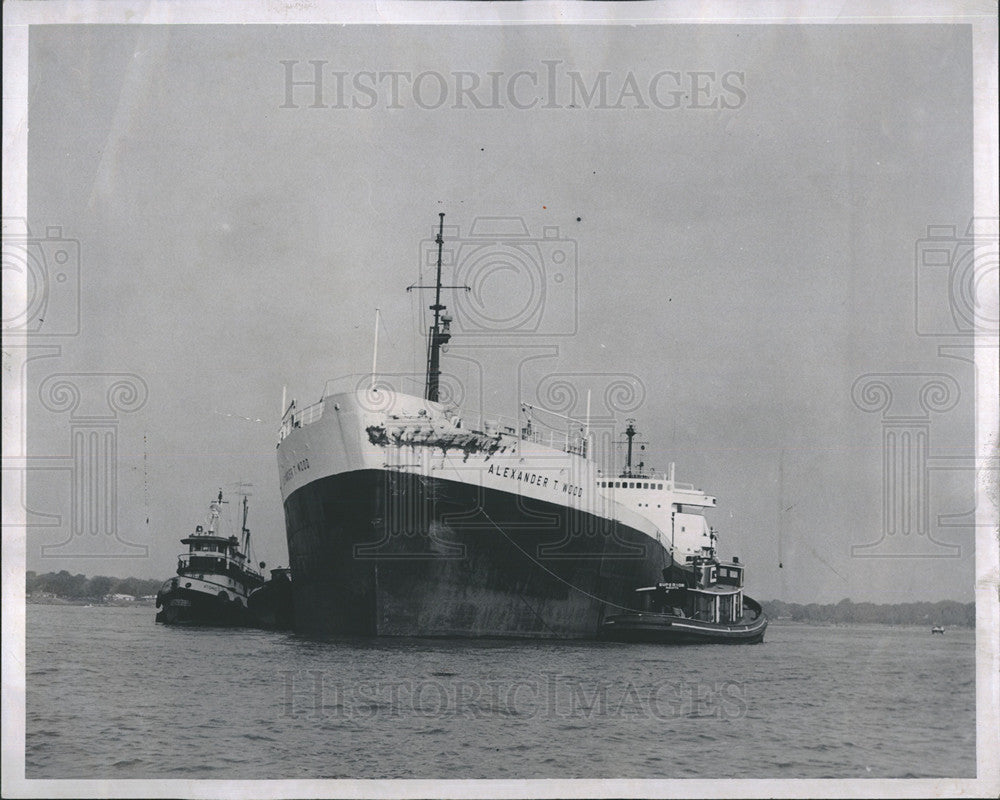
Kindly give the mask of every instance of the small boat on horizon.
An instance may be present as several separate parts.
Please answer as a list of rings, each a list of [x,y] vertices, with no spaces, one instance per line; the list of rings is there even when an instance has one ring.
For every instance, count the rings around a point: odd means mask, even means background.
[[[945,634],[945,627],[938,625],[931,628],[931,634]]]

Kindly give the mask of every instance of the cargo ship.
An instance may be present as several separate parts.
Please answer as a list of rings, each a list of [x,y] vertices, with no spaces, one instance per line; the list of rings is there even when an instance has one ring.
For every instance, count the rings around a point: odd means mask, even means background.
[[[605,473],[595,461],[588,420],[567,419],[561,432],[532,423],[543,410],[522,403],[516,420],[468,414],[440,398],[440,355],[451,338],[451,318],[441,300],[442,279],[443,213],[437,233],[437,279],[434,288],[433,321],[428,330],[425,384],[421,396],[380,384],[373,373],[334,391],[328,383],[319,402],[297,409],[293,400],[282,415],[277,456],[291,569],[296,631],[320,635],[565,638],[596,638],[610,616],[641,610],[636,590],[665,581],[688,581],[705,546],[713,546],[717,536],[703,515],[717,500],[694,486],[675,481],[674,468],[656,474],[633,462],[634,421],[626,429],[628,451],[623,468]]]

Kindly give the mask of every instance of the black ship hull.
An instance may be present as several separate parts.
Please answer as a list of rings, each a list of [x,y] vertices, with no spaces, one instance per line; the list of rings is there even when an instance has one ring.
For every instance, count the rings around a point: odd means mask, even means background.
[[[158,611],[154,620],[158,623],[173,625],[195,625],[231,627],[252,625],[254,621],[247,609],[239,600],[223,593],[215,596],[206,593],[179,587],[158,593],[156,602]]]
[[[672,561],[662,544],[643,532],[604,517],[478,485],[394,471],[366,469],[320,478],[295,490],[285,501],[286,528],[292,572],[296,630],[304,634],[330,635],[576,638],[596,638],[606,615],[636,609],[635,588],[660,580]]]

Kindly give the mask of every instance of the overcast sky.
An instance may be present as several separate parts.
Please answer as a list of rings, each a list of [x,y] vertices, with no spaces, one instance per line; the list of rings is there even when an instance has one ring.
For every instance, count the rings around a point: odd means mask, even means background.
[[[532,273],[494,270],[509,249],[475,263],[476,294],[445,301],[458,318],[443,370],[468,403],[509,415],[520,398],[540,405],[557,376],[580,388],[572,413],[583,415],[587,388],[600,414],[604,387],[625,379],[638,394],[630,411],[648,444],[644,459],[717,496],[722,553],[747,560],[751,595],[801,602],[973,599],[973,527],[954,516],[951,527],[883,542],[883,415],[856,406],[851,387],[868,372],[951,376],[952,408],[929,414],[928,505],[932,518],[972,511],[974,474],[957,459],[973,453],[973,368],[937,352],[954,326],[941,276],[915,270],[928,225],[967,226],[972,214],[971,33],[961,26],[709,26],[621,27],[34,27],[30,53],[29,224],[37,239],[52,225],[80,243],[80,334],[49,339],[63,349],[28,372],[29,449],[33,457],[70,454],[71,415],[39,404],[46,378],[56,373],[135,373],[149,386],[145,406],[117,417],[117,525],[124,541],[149,548],[145,558],[78,557],[140,552],[107,536],[70,536],[72,470],[33,470],[27,505],[35,513],[62,516],[58,526],[28,531],[28,569],[167,578],[182,538],[199,523],[217,487],[243,480],[254,483],[250,522],[259,560],[288,563],[274,452],[283,385],[300,406],[318,400],[326,379],[370,370],[374,307],[383,310],[379,370],[420,373],[424,351],[422,307],[431,300],[404,291],[419,280],[439,211],[444,212],[455,257],[479,252],[471,235],[477,217],[520,217],[533,238],[545,286],[527,335],[486,335],[490,320],[532,315]],[[893,383],[894,401],[919,410],[909,378]],[[313,61],[322,61],[323,91],[285,83],[313,78]]]

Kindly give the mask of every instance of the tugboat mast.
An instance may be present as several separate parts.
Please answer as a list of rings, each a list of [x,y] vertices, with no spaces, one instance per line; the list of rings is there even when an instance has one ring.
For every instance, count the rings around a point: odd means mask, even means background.
[[[246,494],[244,494],[242,503],[243,507],[242,522],[242,551],[249,559],[249,548],[250,532],[247,527],[248,505],[248,498]]]
[[[441,289],[459,289],[472,290],[467,286],[443,286],[441,282],[443,243],[443,223],[445,214],[441,211],[438,231],[435,241],[438,247],[436,278],[434,286],[425,286],[413,285],[407,288],[408,292],[414,289],[435,289],[435,303],[429,307],[434,313],[434,321],[429,331],[425,394],[425,399],[437,403],[439,399],[440,367],[440,355],[442,347],[447,344],[451,337],[450,330],[451,317],[443,313],[447,307],[441,303]]]

